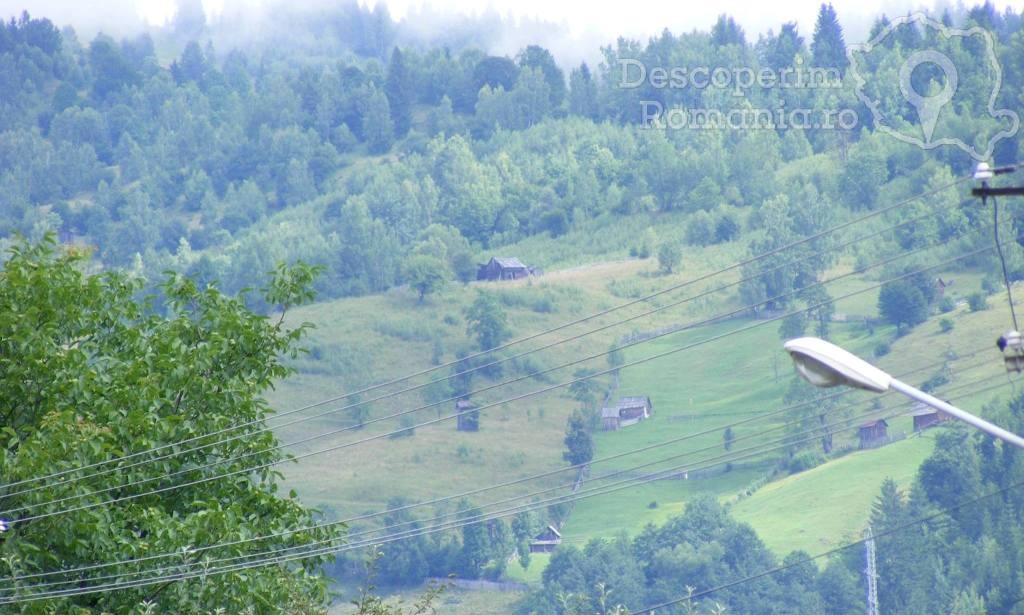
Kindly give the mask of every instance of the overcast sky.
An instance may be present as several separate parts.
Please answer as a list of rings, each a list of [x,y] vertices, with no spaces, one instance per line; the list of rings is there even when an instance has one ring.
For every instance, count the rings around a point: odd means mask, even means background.
[[[782,0],[751,2],[724,0],[716,2],[668,2],[660,6],[656,3],[533,0],[384,0],[394,18],[401,19],[427,5],[436,10],[472,14],[491,10],[503,16],[526,17],[565,24],[574,38],[611,40],[620,35],[644,39],[667,28],[676,33],[697,29],[707,30],[719,14],[727,13],[737,19],[752,41],[769,29],[778,30],[780,22],[796,20],[805,36],[812,32],[814,19],[822,0]],[[61,25],[70,23],[86,30],[103,29],[114,33],[142,20],[158,24],[174,15],[176,0],[0,0],[0,14],[13,15],[28,7],[33,14],[49,17]],[[897,0],[832,0],[847,33],[847,43],[862,42],[873,19],[882,12],[892,16],[919,9],[952,4],[958,0],[901,1]],[[208,14],[215,17],[225,5],[265,5],[271,0],[203,0]],[[1011,5],[1018,13],[1024,6],[1024,0],[996,0],[999,10]],[[377,0],[359,0],[364,4],[374,5]]]

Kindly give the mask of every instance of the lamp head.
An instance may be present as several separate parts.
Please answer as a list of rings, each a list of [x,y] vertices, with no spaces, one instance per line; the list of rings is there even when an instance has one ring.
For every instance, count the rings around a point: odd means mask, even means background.
[[[980,162],[977,166],[973,178],[976,181],[986,181],[992,178],[994,175],[992,168],[987,162]]]
[[[791,355],[798,373],[811,384],[819,387],[850,386],[876,392],[887,391],[892,380],[890,375],[847,351],[826,341],[812,337],[803,337],[787,341],[784,345],[785,350]]]

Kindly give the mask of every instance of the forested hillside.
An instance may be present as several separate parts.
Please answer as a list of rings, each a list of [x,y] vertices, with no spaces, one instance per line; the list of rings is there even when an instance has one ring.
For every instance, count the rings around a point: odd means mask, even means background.
[[[477,47],[394,47],[394,27],[385,13],[365,14],[348,5],[318,21],[317,40],[334,40],[335,57],[291,55],[287,49],[219,49],[200,27],[181,16],[176,27],[119,41],[100,35],[89,41],[26,14],[6,24],[0,44],[2,90],[0,235],[58,230],[64,240],[96,245],[101,262],[155,276],[167,268],[182,271],[231,291],[261,283],[252,274],[269,270],[277,260],[302,259],[327,266],[317,290],[326,297],[368,293],[413,280],[426,259],[452,279],[469,279],[480,252],[538,234],[557,236],[595,219],[674,211],[699,212],[691,238],[695,244],[722,241],[761,224],[749,214],[777,194],[803,194],[834,211],[871,209],[878,201],[878,187],[892,177],[906,177],[906,193],[915,191],[941,173],[961,174],[971,162],[950,147],[925,153],[871,133],[870,118],[846,79],[830,88],[751,88],[739,91],[705,88],[622,87],[621,60],[636,59],[648,66],[695,65],[781,69],[797,61],[845,70],[841,29],[819,26],[808,41],[790,24],[752,41],[726,16],[711,31],[674,35],[667,31],[645,43],[623,39],[603,49],[598,65],[562,66],[541,46],[526,46],[514,57],[489,56]],[[642,130],[642,101],[708,107],[737,100],[755,108],[858,109],[862,124],[848,130]],[[1020,102],[1022,44],[1019,17],[978,7],[959,19],[994,29],[1004,74],[998,102],[1012,108]],[[971,143],[989,130],[970,115],[946,114],[940,122],[959,138]],[[902,47],[892,47],[874,61],[878,83],[895,83],[893,62]],[[964,110],[987,104],[987,79],[976,75],[977,87],[962,88]],[[1016,141],[1001,140],[997,157],[1014,157]],[[950,54],[980,54],[981,49],[957,46]],[[799,159],[784,175],[776,171]],[[827,27],[834,13],[820,16]]]
[[[862,611],[866,585],[860,536],[867,519],[877,536],[878,596],[883,613],[1019,613],[1024,589],[1020,453],[948,423],[919,435],[903,399],[839,401],[791,375],[779,342],[806,334],[831,339],[944,397],[958,395],[1013,431],[1024,429],[1024,397],[994,399],[984,387],[1004,370],[990,345],[1008,323],[1005,286],[1024,279],[1024,210],[1008,207],[998,222],[967,187],[981,150],[997,165],[1024,159],[1024,147],[1006,115],[982,110],[1024,108],[1024,17],[986,5],[933,14],[938,26],[988,31],[995,47],[916,25],[888,32],[893,22],[879,14],[869,37],[884,37],[853,67],[837,10],[822,4],[811,32],[790,21],[764,33],[747,33],[726,13],[707,31],[676,23],[645,41],[621,38],[568,63],[563,50],[531,40],[510,54],[489,46],[490,37],[515,31],[516,39],[558,29],[479,16],[421,27],[351,1],[307,10],[275,6],[257,14],[207,22],[199,2],[183,2],[173,22],[122,38],[81,35],[54,16],[23,14],[0,24],[0,329],[1,416],[0,483],[77,476],[24,491],[1,487],[0,568],[0,606],[40,588],[28,580],[78,566],[77,589],[89,593],[108,550],[145,576],[152,549],[177,550],[193,584],[142,590],[38,601],[45,609],[196,608],[268,607],[279,584],[291,607],[318,613],[331,605],[321,573],[334,579],[347,602],[360,585],[420,593],[429,577],[512,584],[513,595],[468,602],[464,610],[569,615],[634,612],[667,601],[658,613],[850,613]],[[930,130],[964,146],[920,147],[892,132],[920,128],[922,109],[907,102],[883,121],[861,95],[902,102],[901,69],[923,47],[938,49],[960,68],[959,87]],[[205,585],[195,546],[258,564],[261,574]],[[623,396],[654,397],[653,415],[625,430],[605,428],[602,405]],[[297,538],[270,543],[308,564],[270,563],[291,573],[276,580],[250,542],[265,523]],[[164,466],[134,470],[120,487],[84,470],[152,453],[148,445],[169,448]],[[478,283],[478,267],[492,257],[516,257],[532,270],[525,280]],[[233,429],[238,414],[247,421],[240,437],[179,453],[181,445]],[[906,77],[921,92],[941,92],[946,80],[928,67]],[[88,527],[63,514],[58,497],[91,502]],[[892,435],[866,444],[858,428],[884,415]],[[565,537],[550,553],[529,546],[549,525]],[[363,594],[360,615],[400,615]],[[179,498],[177,476],[212,483]],[[496,515],[490,490],[521,506]],[[785,539],[796,518],[809,520],[796,545]],[[759,119],[741,128],[719,124],[734,113]],[[706,451],[706,461],[682,464],[679,451]],[[74,446],[51,448],[52,432],[65,433]],[[109,492],[153,507],[118,507]],[[601,492],[622,475],[632,491]],[[849,499],[824,502],[840,480]],[[231,495],[258,503],[248,517]],[[218,506],[224,528],[203,525]],[[238,535],[241,547],[227,551],[218,543]],[[667,459],[655,448],[684,441]],[[135,477],[167,486],[151,494]],[[383,554],[367,571],[366,549]]]

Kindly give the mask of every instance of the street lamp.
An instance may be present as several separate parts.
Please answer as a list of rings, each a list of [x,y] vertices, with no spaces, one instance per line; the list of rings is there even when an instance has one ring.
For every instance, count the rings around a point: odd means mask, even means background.
[[[1024,438],[1006,430],[898,380],[882,370],[847,351],[822,339],[811,337],[803,337],[787,341],[783,346],[794,361],[798,373],[812,384],[819,387],[850,386],[879,393],[889,390],[898,392],[967,423],[1003,441],[1024,449]]]

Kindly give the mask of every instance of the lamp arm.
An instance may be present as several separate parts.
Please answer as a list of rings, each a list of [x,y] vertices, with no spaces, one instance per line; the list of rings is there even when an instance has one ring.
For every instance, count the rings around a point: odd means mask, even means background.
[[[977,416],[956,407],[919,389],[893,378],[889,385],[890,389],[905,395],[924,404],[941,411],[995,437],[1024,450],[1024,438],[995,425]]]

